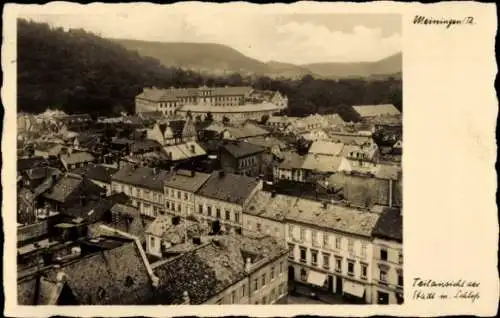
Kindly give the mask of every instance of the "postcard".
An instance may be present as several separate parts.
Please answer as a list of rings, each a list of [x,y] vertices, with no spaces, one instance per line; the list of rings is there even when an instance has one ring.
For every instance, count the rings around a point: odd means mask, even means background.
[[[20,317],[63,315],[79,317],[276,316],[316,315],[323,316],[434,316],[467,314],[492,317],[497,312],[499,299],[498,250],[499,231],[496,201],[496,128],[498,105],[494,85],[497,69],[494,52],[497,25],[495,4],[456,2],[427,4],[382,1],[367,3],[298,2],[289,4],[182,2],[163,5],[142,2],[121,4],[52,2],[43,5],[5,4],[2,52],[4,125],[2,143],[5,315]]]

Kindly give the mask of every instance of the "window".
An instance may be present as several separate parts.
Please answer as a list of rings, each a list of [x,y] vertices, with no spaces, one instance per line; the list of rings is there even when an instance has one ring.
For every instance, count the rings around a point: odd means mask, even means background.
[[[367,244],[364,242],[362,242],[361,247],[361,256],[362,258],[366,258],[367,248]]]
[[[184,193],[184,200],[186,200],[187,202],[188,198],[188,193]]]
[[[154,237],[150,237],[150,246],[152,249],[155,248],[155,239]]]
[[[218,207],[216,210],[216,218],[219,219],[221,218],[221,211]]]
[[[381,248],[380,253],[380,259],[386,261],[387,259],[387,250],[385,248]]]
[[[329,245],[329,235],[327,233],[323,233],[323,245],[324,247],[328,247]]]
[[[273,280],[275,275],[275,267],[273,267],[275,266],[271,267],[270,278],[270,280]]]
[[[231,303],[234,304],[236,303],[236,290],[233,290],[231,296]]]
[[[170,202],[168,201],[167,200],[166,205],[167,209],[170,209]]]
[[[288,257],[293,260],[294,258],[294,252],[295,246],[292,244],[288,244],[289,253]]]
[[[198,212],[201,214],[203,211],[203,205],[199,204],[198,208]]]
[[[300,228],[300,239],[301,241],[305,240],[305,230],[304,228]]]
[[[282,295],[284,292],[284,285],[282,282],[279,286],[279,295]]]
[[[399,252],[398,258],[398,262],[399,264],[403,264],[403,256],[402,252]]]
[[[261,232],[261,224],[259,223],[257,223],[256,226],[257,231],[260,232]]]
[[[402,288],[403,284],[404,279],[402,274],[398,274],[398,286],[401,286]]]
[[[306,249],[301,247],[300,250],[300,262],[305,263],[306,263]]]
[[[354,274],[354,262],[350,261],[348,261],[348,274],[349,276],[353,276]]]
[[[288,228],[288,236],[293,239],[294,237],[293,232],[294,228],[293,225],[289,225]]]
[[[313,246],[315,246],[317,242],[317,232],[314,230],[312,230],[311,233],[311,238]]]
[[[330,267],[330,254],[323,253],[323,268],[325,269],[329,269]]]
[[[280,274],[283,273],[283,262],[280,262],[280,271],[279,272]]]
[[[367,277],[367,265],[365,264],[361,264],[361,278],[366,279]]]
[[[337,257],[335,259],[335,271],[340,272],[342,272],[342,259]]]
[[[350,239],[348,241],[348,251],[350,254],[354,254],[354,241]]]
[[[300,276],[301,280],[306,281],[307,277],[307,273],[305,269],[303,267],[300,272]]]
[[[246,291],[246,285],[245,283],[242,287],[241,292],[242,297],[245,297]]]
[[[127,287],[131,287],[134,283],[133,278],[131,276],[127,276],[125,282],[125,286]]]
[[[341,237],[336,237],[335,240],[335,248],[337,249],[341,249]]]
[[[180,199],[181,199],[181,192],[179,191],[177,191],[177,198]]]
[[[261,280],[262,286],[260,287],[264,287],[266,284],[266,276],[265,272],[262,276]]]
[[[226,220],[230,220],[230,212],[231,211],[227,210],[225,212],[225,218]]]
[[[234,219],[235,223],[239,223],[239,214],[240,213],[236,212],[234,214]]]
[[[211,206],[208,206],[207,209],[207,214],[210,218],[212,215],[212,210]]]
[[[179,202],[177,206],[177,211],[180,212],[181,212],[181,205]]]
[[[318,252],[315,250],[311,250],[311,261],[312,265],[317,265],[317,260]]]
[[[386,282],[387,280],[387,272],[384,270],[380,270],[380,281],[382,282]]]
[[[258,290],[258,280],[256,277],[254,280],[254,290],[253,288],[254,292]]]

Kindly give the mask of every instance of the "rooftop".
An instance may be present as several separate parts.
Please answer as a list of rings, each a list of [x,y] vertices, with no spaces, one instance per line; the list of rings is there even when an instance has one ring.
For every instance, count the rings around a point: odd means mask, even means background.
[[[314,141],[311,145],[309,149],[309,153],[313,154],[317,154],[335,156],[339,156],[341,153],[344,146],[344,144],[340,142],[324,141]]]
[[[402,228],[403,224],[402,219],[402,215],[399,209],[387,208],[382,214],[378,220],[373,231],[373,236],[380,238],[394,240],[399,242],[403,242]]]
[[[301,169],[304,163],[305,157],[300,155],[295,152],[285,152],[281,154],[284,159],[279,165],[279,168],[284,169]]]
[[[281,222],[284,220],[289,209],[296,202],[298,198],[296,197],[278,194],[276,194],[273,198],[273,194],[270,192],[260,190],[256,193],[249,202],[245,213],[250,215],[263,217],[269,219]]]
[[[240,158],[244,157],[263,152],[265,150],[263,147],[252,144],[247,142],[239,141],[228,141],[221,144],[221,149],[223,149],[236,158]]]
[[[70,154],[61,155],[61,161],[69,165],[69,164],[73,164],[89,162],[93,161],[95,158],[90,153],[86,152],[74,152]]]
[[[220,107],[222,106],[199,105],[183,105],[178,111],[185,112],[189,111],[193,113],[205,113],[209,112],[214,113],[234,113],[257,112],[261,112],[265,111],[268,112],[273,111],[277,111],[280,109],[277,105],[267,102],[256,104],[248,104],[233,106],[228,106]]]
[[[180,144],[168,146],[163,147],[163,152],[168,155],[170,155],[171,160],[176,161],[180,160],[184,160],[195,157],[206,155],[206,151],[196,142],[191,141]]]
[[[90,179],[100,181],[106,183],[111,183],[111,176],[118,171],[118,169],[107,166],[96,164],[90,164],[85,167],[76,168],[70,172],[81,175],[86,177]]]
[[[168,177],[169,171],[154,168],[146,167],[139,167],[135,168],[130,165],[126,165],[112,176],[112,180],[115,181],[127,184],[145,188],[156,191],[161,192],[163,191],[163,186],[165,181]]]
[[[324,173],[335,172],[339,169],[342,159],[341,157],[326,155],[310,154],[306,154],[302,169],[315,171]]]
[[[199,172],[184,170],[178,170],[168,178],[165,182],[165,186],[168,187],[177,189],[185,191],[194,192],[198,190],[209,178],[210,174]]]
[[[394,115],[398,115],[401,113],[394,105],[390,104],[382,104],[380,105],[366,105],[352,106],[355,111],[362,117],[388,116]]]
[[[223,172],[215,171],[210,176],[206,183],[198,190],[197,194],[201,196],[237,204],[242,205],[248,198],[256,187],[259,185],[260,181],[252,177]]]
[[[315,201],[303,199],[299,199],[291,209],[286,218],[290,222],[297,222],[311,225],[327,229],[361,236],[370,237],[374,227],[379,218],[378,214],[360,210],[337,204],[326,204],[326,209],[323,203]]]

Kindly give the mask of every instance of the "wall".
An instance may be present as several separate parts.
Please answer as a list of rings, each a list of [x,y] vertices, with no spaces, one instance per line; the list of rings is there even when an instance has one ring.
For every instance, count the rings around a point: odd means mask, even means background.
[[[371,302],[372,266],[373,246],[370,238],[365,238],[338,232],[334,230],[328,231],[322,230],[304,225],[287,223],[286,230],[287,243],[293,248],[289,255],[293,255],[292,262],[296,265],[295,270],[295,280],[301,281],[300,272],[300,268],[311,269],[326,273],[334,276],[334,280],[346,278],[361,284],[365,285],[365,291],[366,301]],[[351,276],[348,272],[348,260],[354,261],[354,272]],[[300,247],[306,248],[306,261],[302,262],[300,256]],[[318,251],[317,264],[312,264],[312,250]],[[323,254],[327,254],[329,262],[328,267],[324,267],[323,258]],[[341,259],[341,270],[337,272],[336,265],[336,258]],[[361,273],[362,269],[361,263],[366,265],[366,277],[362,277]],[[304,229],[304,239],[300,238],[300,228]],[[352,252],[349,251],[349,241],[353,242],[353,248]],[[312,232],[316,232],[316,240],[312,241]],[[336,281],[334,281],[334,291],[336,291]],[[364,255],[362,248],[364,244],[365,250]],[[337,247],[337,239],[340,243]],[[323,240],[325,235],[326,241]]]
[[[249,278],[250,286],[250,304],[272,304],[287,294],[287,285],[288,279],[287,272],[288,264],[286,255],[284,255],[265,265],[261,268],[251,274]],[[271,280],[271,271],[274,270],[274,278]],[[265,274],[265,285],[262,284],[262,278]],[[255,280],[257,280],[257,289],[255,289]],[[263,301],[264,297],[266,298],[264,303]],[[254,266],[258,266],[257,262]],[[281,292],[280,292],[280,284],[281,286]]]
[[[165,205],[164,206],[166,212],[185,217],[185,216],[194,214],[194,193],[184,191],[169,187],[165,187],[164,200]],[[180,199],[178,196],[180,193]],[[178,207],[180,206],[180,212]]]
[[[396,293],[403,293],[403,286],[398,286],[398,276],[399,274],[403,275],[403,261],[400,262],[400,253],[402,256],[402,244],[395,241],[391,241],[375,238],[373,243],[374,245],[372,274],[374,284],[372,290],[372,295],[374,303],[376,303],[378,299],[377,292],[380,290],[389,294],[389,304],[397,304],[397,300]],[[380,259],[380,252],[383,248],[387,251],[387,260],[385,261]],[[385,270],[387,274],[386,282],[381,281],[380,274],[380,270]]]
[[[257,224],[260,224],[261,229],[260,233],[264,233],[274,237],[284,239],[286,234],[285,233],[285,222],[280,222],[266,218],[253,215],[245,213],[243,213],[243,235],[253,234],[251,233],[259,232]]]
[[[203,304],[249,304],[249,292],[248,285],[248,281],[249,283],[248,276],[243,279],[210,299]],[[236,299],[233,302],[233,291]]]
[[[217,219],[216,214],[216,209],[219,208],[221,213],[220,222],[222,226],[224,224],[241,228],[242,224],[242,206],[214,199],[204,197],[197,195],[195,197],[195,214],[201,217],[211,224],[211,220],[212,221]],[[226,212],[228,209],[230,212],[230,219],[226,221]],[[211,216],[208,215],[208,209],[209,205],[211,208]],[[204,208],[200,214],[200,204]],[[238,220],[236,220],[236,214],[238,214]]]
[[[113,180],[111,186],[113,193],[118,193],[122,192],[131,197],[132,205],[138,208],[142,216],[143,215],[152,218],[156,218],[158,214],[164,209],[164,203],[163,191],[155,191],[122,183],[117,181]]]
[[[42,236],[48,234],[48,221],[39,221],[39,222],[18,228],[17,231],[17,242],[21,242]]]

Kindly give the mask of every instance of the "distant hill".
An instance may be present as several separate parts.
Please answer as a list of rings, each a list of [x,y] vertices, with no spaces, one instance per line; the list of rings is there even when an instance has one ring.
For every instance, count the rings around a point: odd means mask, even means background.
[[[402,56],[401,52],[381,60],[374,62],[343,63],[318,63],[303,65],[301,66],[308,69],[322,77],[331,78],[367,77],[378,77],[382,75],[390,75],[397,74],[402,72]]]
[[[393,74],[401,72],[401,53],[376,62],[344,63],[320,63],[301,65],[272,61],[266,63],[249,57],[226,45],[207,43],[150,42],[134,40],[119,39],[113,40],[129,50],[135,51],[140,55],[154,58],[167,67],[178,67],[204,73],[219,75],[231,73],[239,73],[243,75],[264,75],[272,77],[299,78],[305,75],[311,75],[324,78],[342,78],[369,77],[375,75]]]

